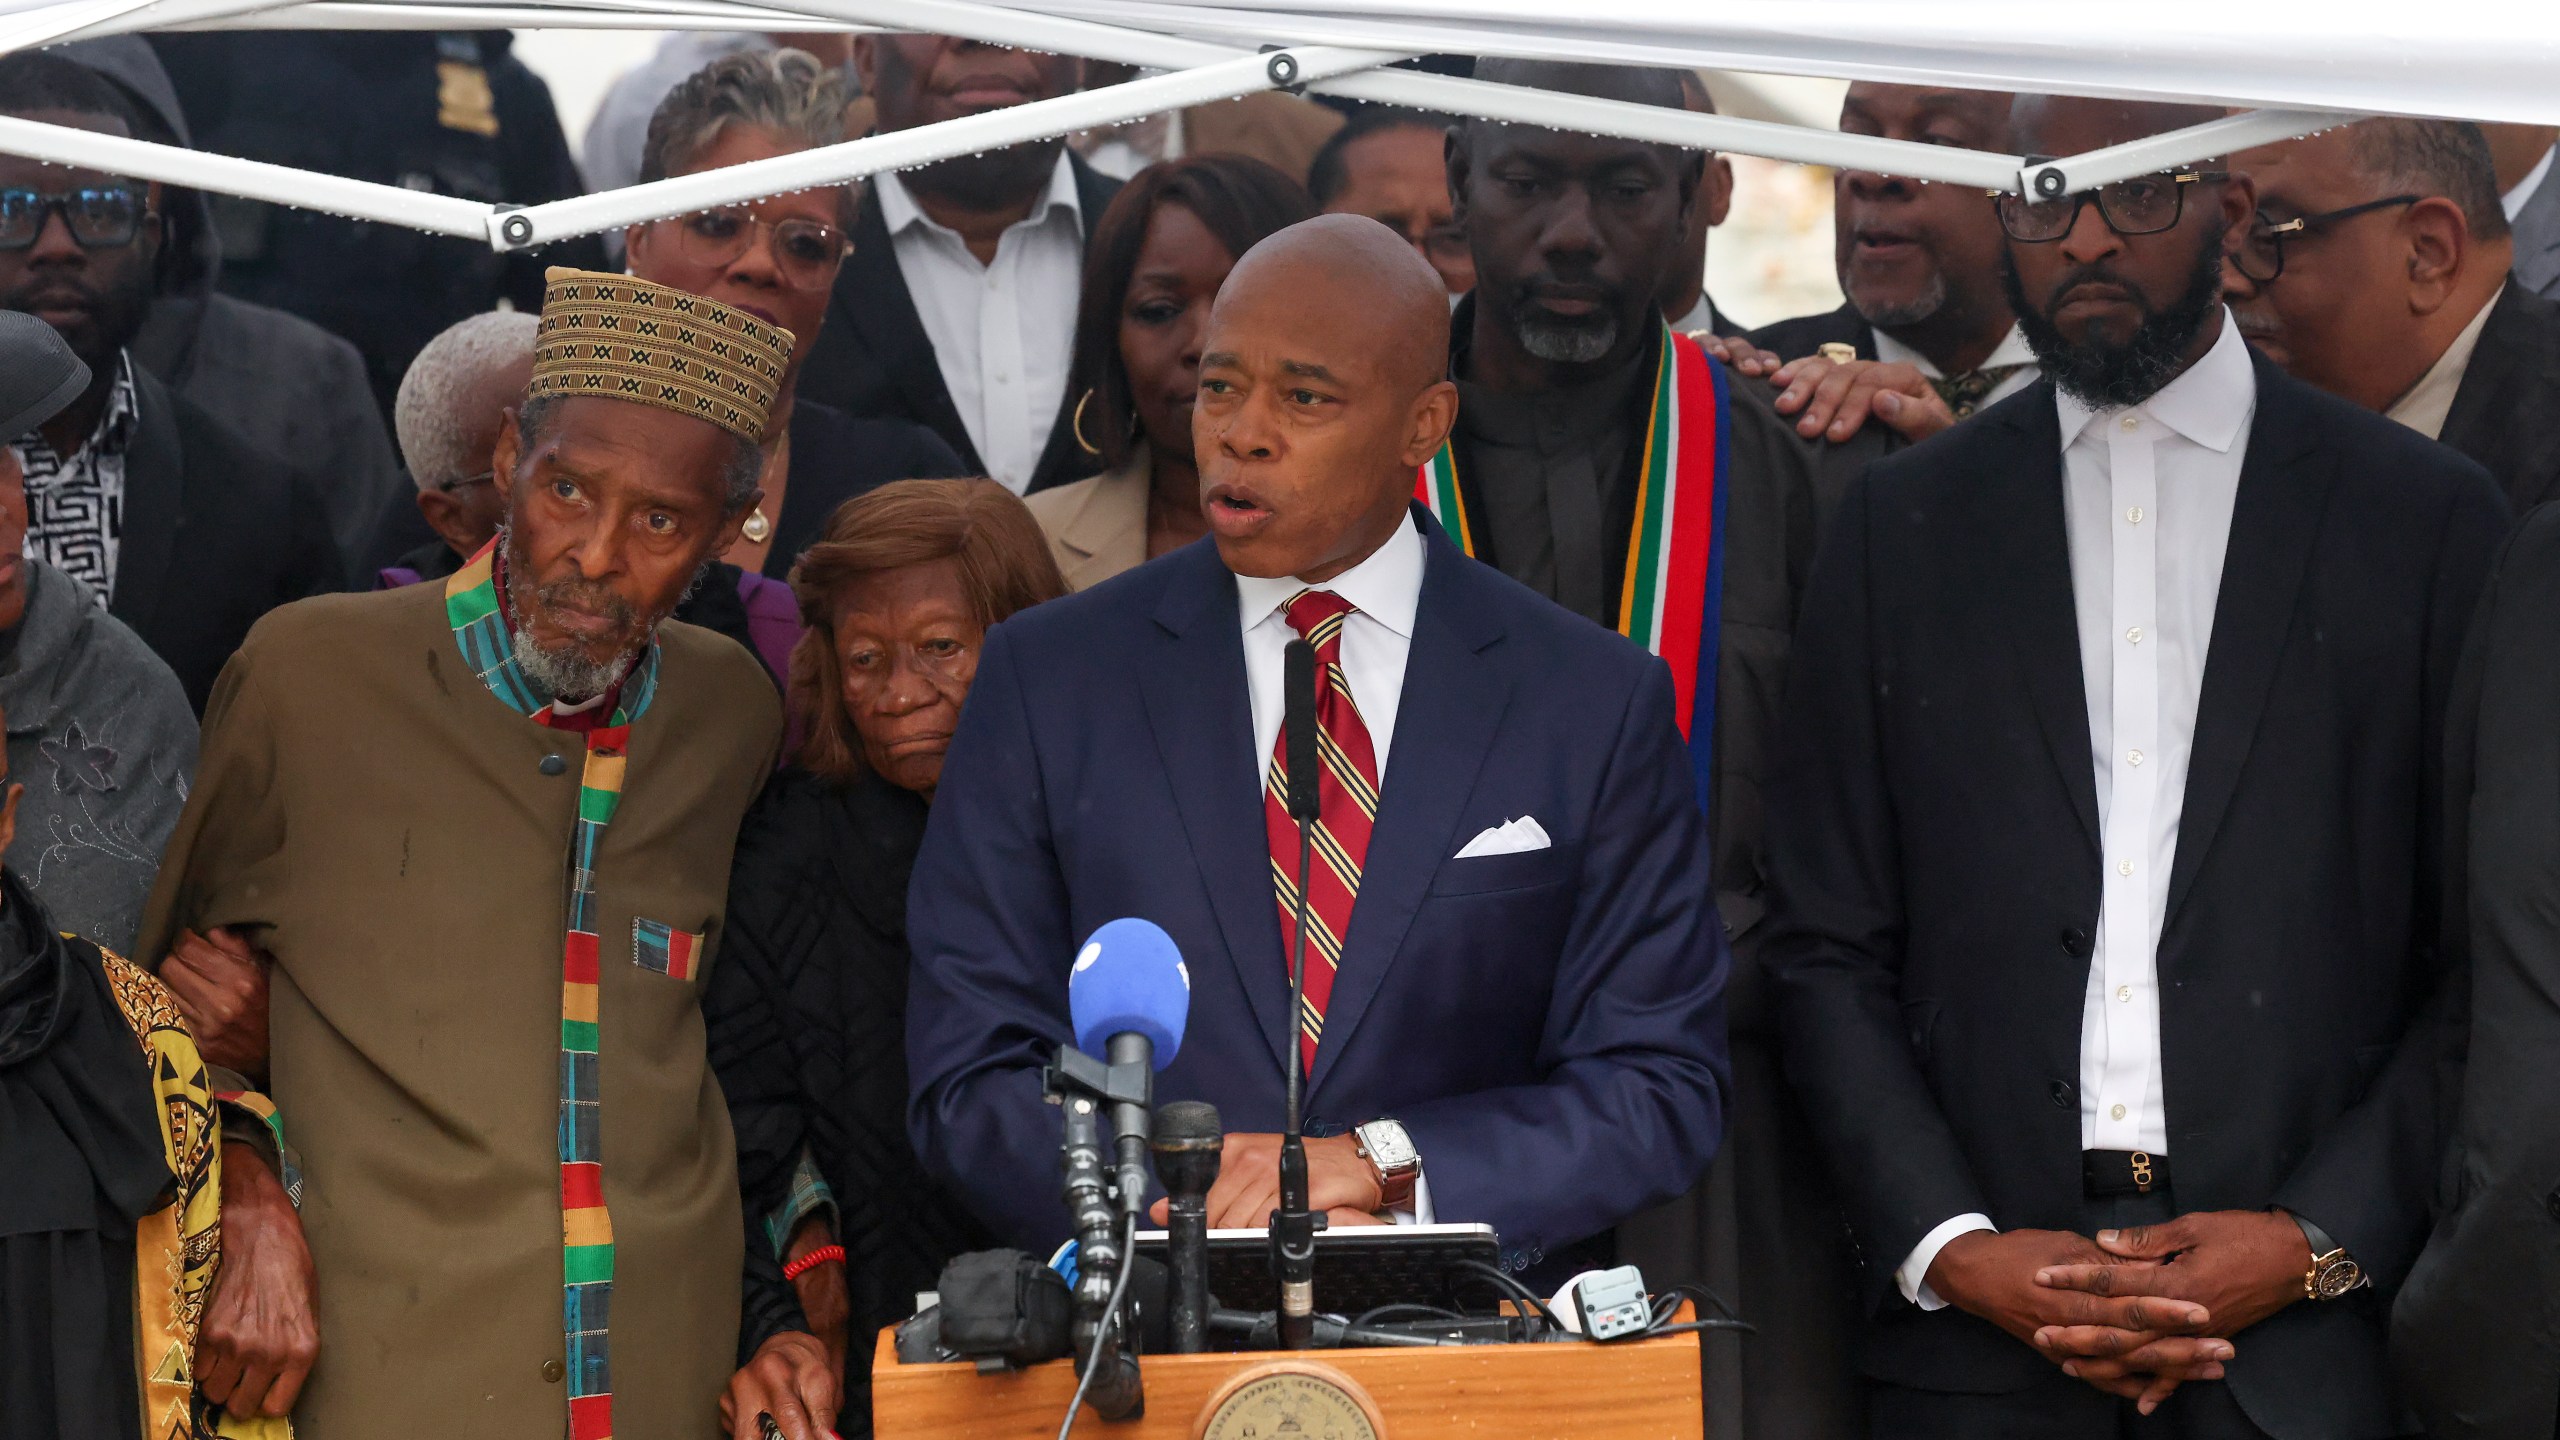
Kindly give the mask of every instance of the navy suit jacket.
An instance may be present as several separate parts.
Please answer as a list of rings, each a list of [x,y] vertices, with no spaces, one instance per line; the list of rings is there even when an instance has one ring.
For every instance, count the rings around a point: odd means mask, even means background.
[[[1378,1117],[1399,1119],[1420,1149],[1437,1218],[1492,1223],[1515,1269],[1687,1188],[1713,1155],[1725,1106],[1724,952],[1711,897],[1705,830],[1662,663],[1460,553],[1418,509],[1428,556],[1378,817],[1305,1100],[1310,1133],[1336,1133]],[[1193,990],[1187,1035],[1157,1097],[1211,1101],[1231,1132],[1276,1132],[1282,1123],[1288,987],[1248,702],[1236,584],[1206,540],[1077,595],[1024,612],[991,631],[938,791],[911,887],[910,1118],[918,1153],[1013,1244],[1051,1245],[1070,1229],[1058,1178],[1059,1115],[1041,1101],[1041,1067],[1070,1035],[1066,980],[1077,945],[1105,921],[1135,915],[1162,925],[1184,954]],[[1453,859],[1472,836],[1525,814],[1553,840],[1543,851]]]

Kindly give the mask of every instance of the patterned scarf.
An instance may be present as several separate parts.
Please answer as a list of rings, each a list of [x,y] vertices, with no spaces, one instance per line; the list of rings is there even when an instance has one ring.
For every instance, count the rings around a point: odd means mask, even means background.
[[[647,710],[657,683],[659,649],[654,640],[614,696],[606,699],[604,721],[584,730],[585,754],[568,886],[568,922],[564,939],[558,1135],[564,1248],[564,1329],[569,1397],[568,1440],[608,1440],[613,1431],[608,1322],[614,1271],[614,1245],[601,1164],[600,1111],[599,941],[595,873],[602,838],[623,792],[628,728]],[[517,663],[497,582],[496,540],[445,581],[446,613],[461,654],[494,696],[537,723],[573,729],[533,687]]]
[[[209,1076],[173,999],[157,979],[109,951],[98,950],[111,991],[147,1062],[174,1187],[171,1203],[141,1218],[136,1227],[136,1323],[145,1437],[155,1440],[287,1440],[293,1432],[285,1419],[259,1416],[234,1417],[204,1403],[194,1384],[195,1340],[220,1260],[220,1134]]]
[[[1698,801],[1704,811],[1710,792],[1712,744],[1722,571],[1723,475],[1728,464],[1727,377],[1722,366],[1709,360],[1698,344],[1663,327],[1641,466],[1635,520],[1630,534],[1619,608],[1618,631],[1663,659],[1673,674],[1676,722],[1687,743]],[[1473,557],[1477,552],[1452,446],[1446,443],[1417,473],[1416,496],[1463,551]]]

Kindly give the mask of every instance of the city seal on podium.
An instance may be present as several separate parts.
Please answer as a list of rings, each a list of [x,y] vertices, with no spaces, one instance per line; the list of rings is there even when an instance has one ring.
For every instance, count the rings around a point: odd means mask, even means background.
[[[1385,1428],[1375,1402],[1353,1378],[1337,1368],[1314,1361],[1292,1359],[1269,1362],[1238,1373],[1216,1391],[1203,1408],[1193,1430],[1196,1440],[1381,1440]]]

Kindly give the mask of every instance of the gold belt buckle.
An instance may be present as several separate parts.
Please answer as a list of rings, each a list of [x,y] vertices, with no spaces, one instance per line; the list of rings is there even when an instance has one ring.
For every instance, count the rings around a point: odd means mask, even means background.
[[[2130,1159],[2132,1174],[2137,1188],[2137,1192],[2147,1194],[2152,1187],[2153,1173],[2150,1156],[2145,1152],[2132,1152]]]

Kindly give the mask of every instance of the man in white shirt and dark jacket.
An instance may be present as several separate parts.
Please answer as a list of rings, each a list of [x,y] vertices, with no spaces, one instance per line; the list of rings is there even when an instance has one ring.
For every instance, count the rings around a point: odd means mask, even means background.
[[[1074,397],[1066,393],[1086,236],[1120,186],[1052,138],[877,176],[863,197],[820,341],[802,364],[798,394],[855,415],[915,420],[940,434],[973,473],[990,475],[1020,495],[1081,478],[1098,468],[1072,435]],[[1046,99],[1073,92],[1083,72],[1077,58],[1014,50],[947,35],[858,36],[854,62],[885,133]]]
[[[2442,956],[2436,943],[2444,709],[2462,636],[2508,514],[2494,483],[2475,463],[2254,360],[2218,300],[2219,256],[2255,208],[2250,184],[2209,161],[2049,201],[2003,200],[2009,292],[2046,378],[1976,420],[1874,466],[1842,502],[1805,596],[1769,810],[1770,963],[1784,1014],[1788,1066],[1852,1217],[1872,1308],[1862,1359],[1877,1436],[2380,1437],[2404,1432],[2383,1364],[2384,1307],[2424,1239],[2437,1144]],[[2213,119],[2209,108],[2027,98],[2015,110],[2016,142],[2035,153],[2081,153]]]

